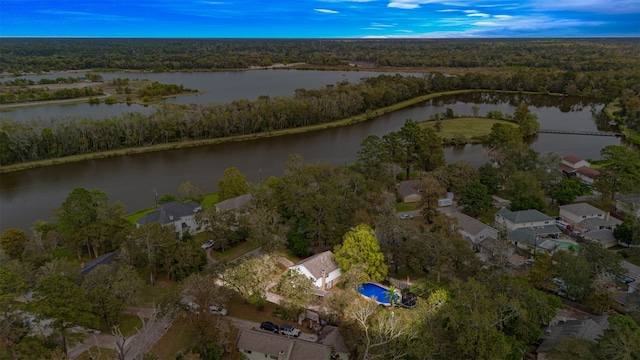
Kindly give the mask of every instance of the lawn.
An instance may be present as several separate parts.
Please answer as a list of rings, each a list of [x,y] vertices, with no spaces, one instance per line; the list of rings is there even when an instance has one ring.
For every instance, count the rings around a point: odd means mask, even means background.
[[[403,203],[396,203],[395,207],[397,212],[403,212],[412,211],[418,209],[419,205],[420,204],[418,202],[410,203],[401,202]]]
[[[260,247],[260,244],[247,241],[244,241],[223,252],[211,251],[211,256],[216,260],[226,262],[233,260],[242,255]]]
[[[177,288],[177,284],[175,281],[163,279],[157,279],[153,286],[146,284],[145,287],[141,292],[142,299],[141,303],[141,307],[151,308],[161,300],[163,296],[164,296]]]
[[[518,125],[507,121],[483,118],[463,117],[464,118],[459,118],[443,120],[440,121],[441,129],[438,133],[444,140],[450,140],[457,136],[466,138],[467,140],[478,139],[489,134],[493,125],[496,123],[501,123],[516,127]],[[420,123],[421,126],[426,126],[435,127],[437,122],[435,121],[429,121]]]

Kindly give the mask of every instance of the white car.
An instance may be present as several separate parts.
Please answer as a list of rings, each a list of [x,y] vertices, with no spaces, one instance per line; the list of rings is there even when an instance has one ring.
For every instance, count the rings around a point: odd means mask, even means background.
[[[208,240],[208,241],[202,244],[201,247],[206,250],[210,248],[214,245],[214,241],[212,240]]]
[[[216,306],[213,305],[209,307],[211,313],[215,314],[219,314],[223,316],[226,316],[227,314],[227,310],[223,308],[220,308]]]
[[[407,219],[411,219],[414,217],[410,214],[401,214],[400,217],[400,219],[406,220]]]
[[[290,325],[286,324],[285,324],[280,327],[280,334],[290,336],[299,337],[299,336],[301,332],[300,330]]]

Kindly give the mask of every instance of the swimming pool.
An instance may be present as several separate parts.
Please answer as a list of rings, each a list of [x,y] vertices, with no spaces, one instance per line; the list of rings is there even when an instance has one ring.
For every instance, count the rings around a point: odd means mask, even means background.
[[[388,289],[380,285],[373,283],[364,283],[359,288],[359,293],[365,297],[370,298],[374,298],[380,304],[388,306],[391,305],[387,293],[388,293]],[[394,297],[397,301],[400,297],[397,291]]]
[[[555,243],[561,249],[566,250],[571,249],[575,251],[578,251],[579,249],[580,248],[576,245],[572,243],[555,240],[551,240],[551,242]]]

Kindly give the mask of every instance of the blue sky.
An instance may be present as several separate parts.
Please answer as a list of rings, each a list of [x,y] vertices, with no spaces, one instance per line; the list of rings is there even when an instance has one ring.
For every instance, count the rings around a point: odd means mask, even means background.
[[[0,0],[0,36],[119,37],[228,38],[364,38],[369,37],[394,38],[572,37],[640,36],[640,0],[447,0],[218,0]]]

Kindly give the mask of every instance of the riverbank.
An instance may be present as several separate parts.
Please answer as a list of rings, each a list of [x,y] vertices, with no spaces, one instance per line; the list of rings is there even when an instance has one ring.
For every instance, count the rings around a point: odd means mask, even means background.
[[[18,171],[47,166],[105,158],[126,155],[193,147],[251,140],[286,135],[296,134],[344,126],[360,122],[369,120],[375,117],[388,113],[431,99],[443,96],[474,92],[488,91],[486,90],[457,90],[430,94],[407,100],[399,103],[344,119],[332,122],[282,130],[250,134],[221,138],[207,139],[159,144],[145,147],[127,148],[103,152],[77,155],[59,158],[51,159],[9,165],[0,167],[0,173]]]

